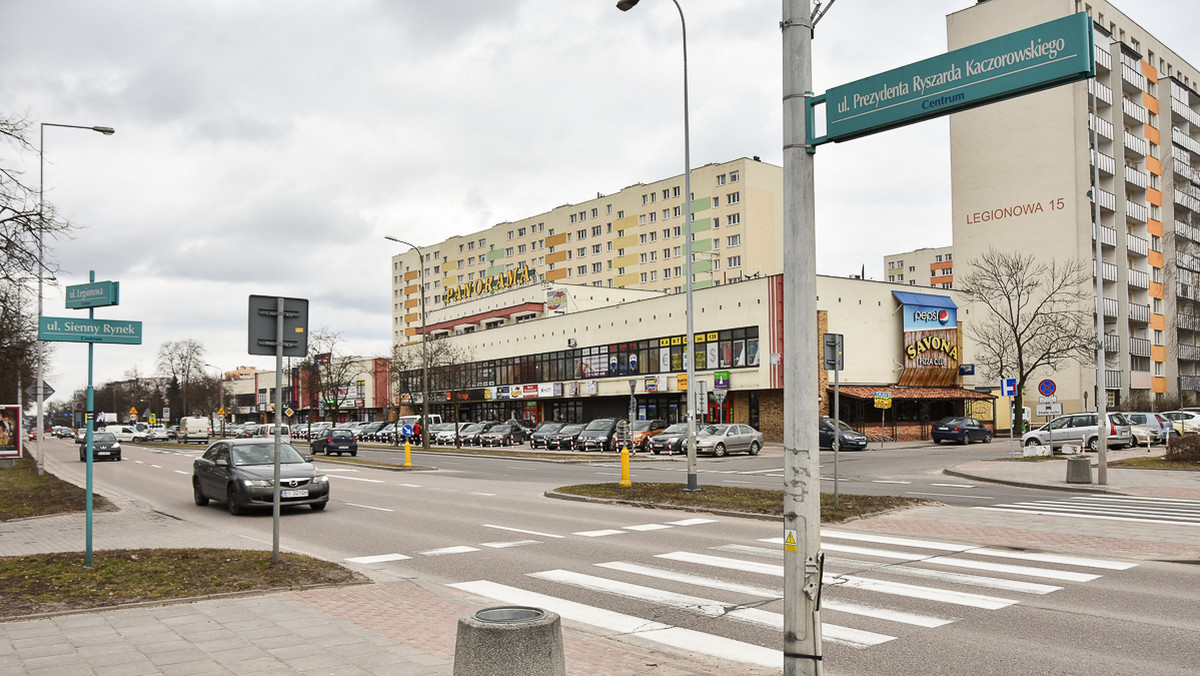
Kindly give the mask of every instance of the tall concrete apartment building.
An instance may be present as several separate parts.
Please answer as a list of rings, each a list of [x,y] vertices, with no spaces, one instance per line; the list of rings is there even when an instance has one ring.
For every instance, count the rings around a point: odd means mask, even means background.
[[[569,298],[555,298],[554,284],[677,293],[685,291],[684,178],[682,174],[648,183],[639,183],[610,194],[560,206],[547,212],[429,244],[419,243],[424,261],[411,249],[392,258],[393,343],[406,344],[419,340],[422,292],[425,300],[426,322],[452,334],[467,333],[541,316]],[[694,289],[699,289],[782,272],[782,168],[750,157],[693,168],[691,173]],[[509,308],[503,313],[490,311],[454,312],[452,308],[510,287],[546,287],[539,302],[529,302],[527,309]]]
[[[885,274],[888,282],[901,283],[947,289],[953,288],[953,247],[940,247],[938,248],[923,248],[898,254],[885,255],[884,260]]]
[[[950,116],[954,258],[962,266],[991,248],[1034,252],[1041,259],[1090,261],[1102,280],[1106,342],[1105,387],[1110,405],[1124,407],[1171,401],[1179,395],[1185,404],[1196,404],[1200,387],[1200,71],[1108,2],[1097,0],[984,0],[947,17],[948,49],[954,49],[1084,10],[1093,18],[1097,77]],[[1095,367],[1075,366],[1042,375],[1057,382],[1059,399],[1069,411],[1095,406]],[[1097,168],[1100,185],[1090,195],[1100,203],[1099,227],[1093,227],[1093,200],[1088,197]],[[1097,267],[1094,254],[1094,236],[1101,239],[1102,259]]]

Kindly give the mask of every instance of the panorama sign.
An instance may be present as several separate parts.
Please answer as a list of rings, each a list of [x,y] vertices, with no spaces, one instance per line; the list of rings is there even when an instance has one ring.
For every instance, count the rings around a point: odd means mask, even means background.
[[[528,266],[518,268],[446,289],[444,295],[444,303],[453,303],[474,297],[492,293],[523,285],[529,282],[535,282],[539,279],[536,271]]]
[[[808,130],[809,143],[815,145],[830,141],[843,141],[1091,77],[1095,74],[1092,20],[1083,11],[1075,14],[985,41],[836,87],[819,96],[809,98]],[[826,136],[815,137],[813,108],[823,103],[825,108]]]

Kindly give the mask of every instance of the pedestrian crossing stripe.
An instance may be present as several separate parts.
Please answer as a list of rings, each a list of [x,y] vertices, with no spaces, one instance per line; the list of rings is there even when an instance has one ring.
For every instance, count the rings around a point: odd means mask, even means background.
[[[785,551],[797,552],[796,534],[796,530],[785,530],[784,547]]]

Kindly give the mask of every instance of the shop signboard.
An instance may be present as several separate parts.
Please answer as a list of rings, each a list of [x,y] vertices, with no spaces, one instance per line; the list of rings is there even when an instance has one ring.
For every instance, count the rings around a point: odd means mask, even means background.
[[[17,405],[1,405],[0,410],[0,459],[13,458],[19,458],[21,454],[22,433],[21,424],[22,420],[21,407]]]
[[[657,392],[657,378],[654,376],[646,376],[644,380],[643,390],[646,392]]]
[[[730,372],[726,370],[722,371],[714,371],[714,390],[719,390],[728,389],[730,386]]]

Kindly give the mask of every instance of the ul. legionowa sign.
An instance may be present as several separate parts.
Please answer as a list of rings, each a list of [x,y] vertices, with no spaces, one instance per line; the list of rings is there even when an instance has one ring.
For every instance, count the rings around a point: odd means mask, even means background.
[[[904,370],[898,383],[902,386],[957,386],[960,358],[961,333],[957,321],[957,306],[949,297],[926,294],[902,292],[892,292],[902,306],[903,320],[903,346]]]

